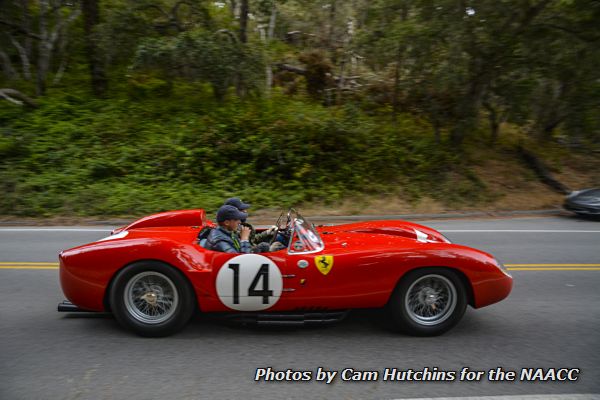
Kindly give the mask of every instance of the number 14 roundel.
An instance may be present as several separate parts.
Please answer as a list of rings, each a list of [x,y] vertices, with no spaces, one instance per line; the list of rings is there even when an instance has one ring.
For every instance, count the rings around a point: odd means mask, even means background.
[[[279,300],[282,290],[283,283],[281,273],[277,265],[271,260],[264,256],[256,254],[242,254],[227,261],[220,269],[217,275],[216,282],[217,293],[222,303],[232,309],[242,311],[258,311],[270,308]]]

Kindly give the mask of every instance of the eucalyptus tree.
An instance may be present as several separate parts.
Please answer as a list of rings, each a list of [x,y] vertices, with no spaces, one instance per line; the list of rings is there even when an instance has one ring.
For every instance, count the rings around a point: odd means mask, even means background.
[[[566,128],[564,133],[573,136],[576,142],[584,138],[600,140],[600,71],[597,66],[600,55],[600,3],[592,0],[557,1],[549,9],[547,14],[533,25],[530,40],[524,43],[524,50],[529,55],[531,74],[534,81],[534,89],[530,100],[532,126],[531,133],[541,140],[551,140],[557,129],[562,126]]]
[[[68,29],[81,13],[78,1],[60,1],[40,0],[34,1],[22,0],[10,2],[6,0],[0,4],[2,11],[0,19],[0,26],[2,26],[2,36],[8,39],[20,58],[24,80],[32,79],[31,65],[35,66],[36,95],[45,95],[47,84],[47,78],[52,66],[52,62],[57,50],[64,49],[62,45],[68,38]],[[6,64],[7,57],[0,55]],[[10,68],[5,67],[6,71],[10,72]],[[36,46],[38,51],[33,52]]]
[[[82,9],[84,24],[85,41],[86,49],[86,54],[90,70],[92,90],[96,95],[101,96],[106,93],[108,81],[105,72],[103,60],[98,47],[98,40],[96,28],[100,21],[100,14],[98,0],[82,0]]]

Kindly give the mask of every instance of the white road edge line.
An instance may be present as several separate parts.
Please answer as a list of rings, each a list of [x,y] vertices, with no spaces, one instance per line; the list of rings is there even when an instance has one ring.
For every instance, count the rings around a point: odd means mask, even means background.
[[[442,229],[438,232],[449,233],[520,233],[593,233],[600,233],[600,230],[448,230]],[[111,228],[104,229],[92,228],[0,228],[0,232],[111,232]]]
[[[600,400],[600,394],[562,394],[558,395],[546,394],[544,395],[512,395],[490,396],[455,397],[420,398],[400,399],[395,400]]]
[[[108,228],[108,229],[80,228],[0,228],[0,232],[109,232],[113,229]]]
[[[600,233],[600,230],[439,230],[440,232],[461,233],[493,233],[497,232],[502,233],[520,233],[518,232],[525,233]]]

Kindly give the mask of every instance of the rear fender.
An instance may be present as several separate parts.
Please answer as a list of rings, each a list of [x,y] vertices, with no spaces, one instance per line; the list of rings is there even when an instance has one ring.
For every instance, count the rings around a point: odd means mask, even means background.
[[[180,269],[173,266],[167,263],[162,260],[156,259],[143,259],[141,260],[137,260],[129,263],[116,271],[111,278],[108,285],[106,287],[105,292],[103,297],[103,301],[104,309],[109,312],[112,312],[111,305],[109,300],[111,291],[116,277],[120,272],[126,269],[131,265],[136,264],[142,262],[156,262],[161,263],[169,267],[174,270],[183,277],[183,278],[187,283],[191,292],[196,297],[195,306],[200,310],[199,300],[195,290],[192,284],[187,275],[183,273]]]

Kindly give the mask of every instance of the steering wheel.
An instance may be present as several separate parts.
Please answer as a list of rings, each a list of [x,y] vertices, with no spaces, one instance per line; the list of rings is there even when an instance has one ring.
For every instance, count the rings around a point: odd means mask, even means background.
[[[289,237],[291,233],[292,226],[291,209],[287,213],[287,219],[284,227],[281,226],[281,222],[283,221],[285,210],[282,211],[276,223],[277,230],[270,241],[269,245],[272,245],[276,241],[278,234],[281,234],[289,240]]]

